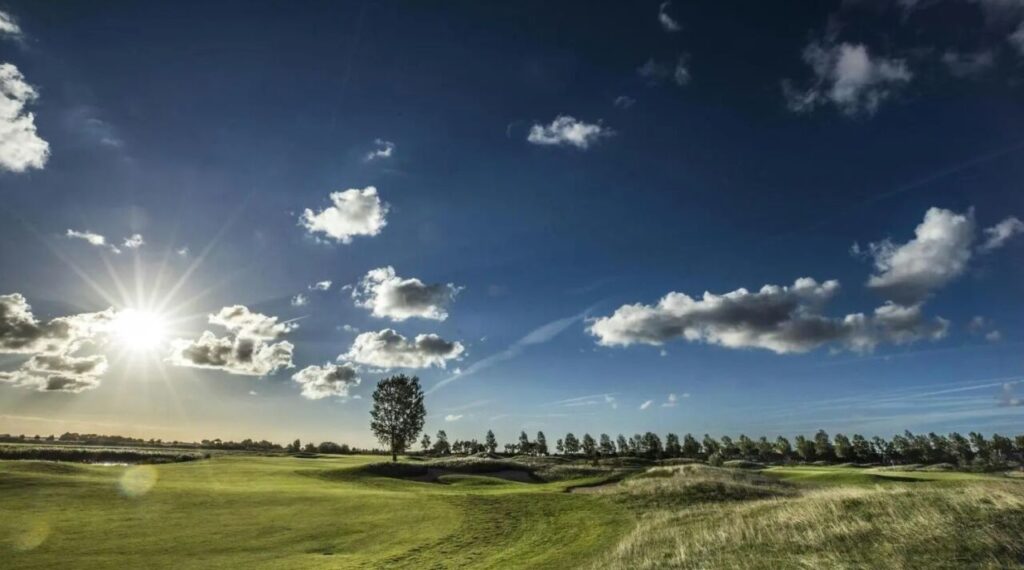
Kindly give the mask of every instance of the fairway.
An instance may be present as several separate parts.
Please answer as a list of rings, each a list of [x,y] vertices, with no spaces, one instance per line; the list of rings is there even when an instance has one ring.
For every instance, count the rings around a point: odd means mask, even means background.
[[[489,477],[447,475],[447,484],[426,483],[347,474],[353,467],[381,460],[377,457],[314,458],[236,456],[225,455],[198,462],[135,467],[36,462],[0,462],[0,551],[10,568],[58,568],[72,561],[75,568],[371,568],[388,567],[561,568],[585,565],[611,545],[632,525],[628,514],[604,498],[563,492],[568,483],[517,483]]]

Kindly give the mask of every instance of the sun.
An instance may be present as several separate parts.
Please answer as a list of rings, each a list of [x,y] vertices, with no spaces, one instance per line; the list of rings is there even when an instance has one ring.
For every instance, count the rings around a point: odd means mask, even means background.
[[[158,313],[130,308],[119,311],[112,324],[112,332],[117,341],[127,349],[140,352],[153,350],[160,346],[166,337],[167,329],[166,319]]]

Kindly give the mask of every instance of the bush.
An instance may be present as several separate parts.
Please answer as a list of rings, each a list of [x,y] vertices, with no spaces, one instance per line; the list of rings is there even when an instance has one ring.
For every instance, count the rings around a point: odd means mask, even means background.
[[[120,448],[81,448],[58,446],[0,446],[0,460],[34,460],[88,463],[112,463],[155,464],[192,461],[210,457],[209,455],[196,452],[181,452]]]
[[[752,469],[757,470],[765,468],[765,464],[759,462],[739,459],[734,460],[729,460],[724,462],[723,465],[725,467],[739,469]]]

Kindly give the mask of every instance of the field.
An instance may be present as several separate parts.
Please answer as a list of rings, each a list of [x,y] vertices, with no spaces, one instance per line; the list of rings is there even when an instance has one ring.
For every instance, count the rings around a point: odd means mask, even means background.
[[[618,568],[775,568],[834,567],[861,568],[1024,567],[1024,482],[1010,478],[956,473],[905,472],[836,467],[777,467],[758,472],[691,465],[634,470],[622,483],[606,483],[627,473],[578,465],[535,463],[524,472],[482,460],[453,473],[451,465],[410,462],[400,473],[387,473],[369,465],[381,458],[360,456],[303,458],[238,454],[182,463],[104,466],[36,461],[0,461],[0,552],[4,567],[19,568]]]

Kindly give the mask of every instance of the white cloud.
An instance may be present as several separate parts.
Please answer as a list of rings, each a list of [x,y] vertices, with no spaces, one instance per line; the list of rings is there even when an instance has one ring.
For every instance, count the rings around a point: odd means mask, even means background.
[[[1010,34],[1007,39],[1014,48],[1022,55],[1024,55],[1024,21],[1022,21],[1015,31]]]
[[[109,243],[105,236],[92,232],[88,230],[82,231],[67,229],[65,236],[70,239],[77,239],[85,241],[91,245],[110,249],[113,253],[117,254],[121,253],[121,250],[112,244]]]
[[[302,396],[308,399],[316,400],[329,397],[348,398],[350,390],[359,385],[361,380],[358,374],[358,368],[348,363],[333,364],[327,363],[322,366],[311,365],[292,375],[292,380],[302,386]]]
[[[662,25],[663,29],[669,32],[675,32],[680,31],[681,27],[676,20],[675,20],[667,13],[667,9],[671,6],[671,2],[667,1],[661,3],[659,7],[658,18],[659,23]]]
[[[459,420],[463,418],[463,414],[449,414],[444,417],[446,422],[454,422]]]
[[[176,254],[181,257],[186,257],[190,254],[190,250],[188,246],[184,246],[176,250]]]
[[[273,340],[297,328],[298,324],[290,321],[278,322],[278,318],[251,311],[242,304],[222,308],[218,313],[209,315],[209,323],[221,326],[237,336],[267,340]]]
[[[230,374],[252,376],[264,376],[285,368],[293,367],[292,358],[294,345],[286,341],[275,343],[269,343],[261,339],[246,337],[218,337],[209,331],[204,331],[197,340],[175,339],[171,341],[171,351],[167,361],[177,366],[221,370]]]
[[[329,194],[333,205],[315,213],[310,209],[305,209],[300,219],[300,224],[311,234],[323,233],[326,237],[345,244],[351,243],[353,236],[377,236],[386,225],[386,216],[389,210],[389,205],[381,201],[375,187],[369,186],[364,189],[351,189]]]
[[[631,108],[636,102],[634,98],[624,95],[620,95],[613,100],[613,105],[618,108],[627,109]]]
[[[20,39],[22,36],[22,31],[20,27],[12,16],[6,12],[0,11],[0,36],[7,36],[16,39]]]
[[[973,213],[959,214],[948,210],[932,207],[926,213],[924,219],[915,229],[915,238],[903,244],[896,244],[889,240],[870,244],[869,251],[873,258],[876,272],[868,281],[868,287],[877,291],[892,301],[908,305],[919,303],[929,297],[933,291],[945,285],[965,271],[971,256],[971,245],[974,239],[974,225]]]
[[[651,407],[654,402],[654,400],[646,400],[646,401],[642,403],[639,407],[640,410],[645,410]]]
[[[678,396],[674,393],[669,393],[665,402],[661,404],[661,407],[676,407],[678,404]]]
[[[122,245],[123,247],[131,249],[137,249],[145,245],[145,242],[142,235],[137,232],[129,237],[125,238]]]
[[[219,325],[228,330],[231,336],[219,337],[209,331],[204,331],[197,340],[179,339],[171,340],[171,351],[166,361],[177,366],[221,370],[230,374],[252,376],[265,376],[281,369],[294,367],[292,360],[294,345],[286,341],[270,342],[298,327],[292,322],[279,323],[277,318],[253,312],[241,304],[222,308],[218,313],[209,315],[210,324]]]
[[[309,290],[318,291],[326,291],[330,289],[332,285],[332,280],[323,280],[310,285],[308,287]]]
[[[674,65],[655,61],[654,59],[650,59],[637,69],[637,74],[652,84],[656,84],[669,79],[678,85],[683,86],[689,83],[691,76],[688,67],[688,55],[682,54],[677,59]]]
[[[614,135],[612,130],[598,123],[587,123],[566,115],[559,115],[549,125],[535,124],[531,126],[527,139],[530,143],[542,145],[572,146],[581,149],[586,149],[600,139]]]
[[[447,361],[460,357],[465,350],[463,345],[456,341],[447,341],[435,334],[421,334],[410,340],[392,329],[385,329],[378,332],[365,332],[358,335],[354,340],[349,352],[343,355],[345,359],[362,364],[384,368],[426,368],[434,366],[445,368]]]
[[[1015,236],[1024,232],[1024,222],[1015,217],[1010,217],[1005,219],[993,226],[985,229],[984,232],[986,239],[979,249],[983,252],[989,252],[1001,247],[1010,239]]]
[[[994,65],[995,61],[993,52],[988,50],[983,50],[972,53],[963,53],[951,51],[946,51],[942,56],[942,62],[944,63],[952,76],[962,78],[976,76],[991,69]]]
[[[787,81],[782,84],[790,110],[799,112],[808,111],[825,104],[832,103],[846,115],[873,114],[882,102],[891,96],[900,87],[910,81],[913,75],[904,60],[872,56],[863,44],[842,43],[838,44],[813,42],[804,49],[803,60],[813,69],[814,77],[810,87],[805,90],[796,89]]]
[[[817,311],[840,289],[837,281],[818,282],[810,278],[799,278],[790,286],[766,285],[756,292],[740,289],[721,295],[705,292],[702,298],[695,299],[683,293],[673,292],[666,295],[655,305],[623,305],[611,315],[593,320],[588,330],[603,346],[629,346],[635,344],[660,345],[674,339],[708,343],[730,348],[761,348],[781,354],[807,352],[828,343],[835,343],[850,350],[870,351],[880,342],[903,343],[925,338],[941,339],[949,325],[945,320],[925,321],[919,306],[905,307],[889,304],[876,310],[872,318],[859,313],[835,319],[823,316]]]
[[[92,313],[85,313],[56,318],[44,323],[37,320],[23,295],[15,294],[0,295],[0,354],[31,355],[15,371],[0,371],[0,381],[41,391],[79,392],[97,387],[108,366],[106,357],[98,354],[80,356],[79,352],[89,346],[101,346],[109,337],[110,325],[116,316],[113,309]]]
[[[351,292],[357,306],[369,309],[375,317],[388,318],[394,321],[402,321],[413,317],[443,321],[448,317],[447,308],[461,289],[450,283],[425,284],[417,278],[404,278],[397,276],[393,267],[388,266],[371,270]]]
[[[0,169],[18,173],[31,169],[43,169],[48,159],[50,151],[48,142],[38,136],[33,113],[25,111],[26,105],[37,99],[38,95],[34,88],[27,83],[19,70],[14,65],[7,63],[0,63]]]
[[[985,339],[991,342],[997,342],[1002,340],[1002,333],[998,330],[992,330],[985,334]]]
[[[300,307],[308,305],[308,298],[303,294],[300,293],[295,295],[295,296],[291,298],[290,304],[295,307]]]
[[[364,161],[369,162],[378,159],[389,158],[393,155],[396,145],[392,142],[378,138],[374,142],[376,148],[367,153],[364,158]]]

